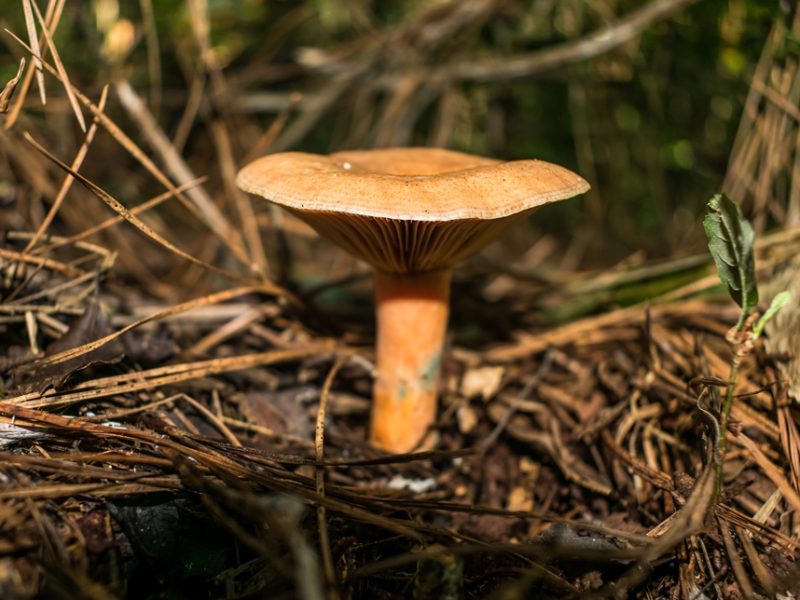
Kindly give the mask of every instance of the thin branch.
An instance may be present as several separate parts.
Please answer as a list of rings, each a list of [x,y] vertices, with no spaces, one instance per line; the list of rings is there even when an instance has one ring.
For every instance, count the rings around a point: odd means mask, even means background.
[[[25,252],[29,252],[35,247],[47,230],[58,212],[72,185],[74,178],[68,174],[64,179],[57,195],[51,207],[34,235],[25,247]],[[84,140],[70,166],[73,170],[78,171],[82,165],[96,134],[98,126],[98,120],[96,116],[85,136]],[[108,92],[108,86],[104,86],[98,105],[100,111],[105,110]]]
[[[160,156],[167,170],[180,185],[197,178],[177,151],[138,95],[126,79],[116,82],[116,90],[121,103],[155,152]],[[198,186],[188,190],[186,194],[198,208],[211,229],[222,239],[227,241],[229,247],[243,264],[256,271],[255,266],[243,248],[240,235],[203,188]]]
[[[324,459],[324,442],[325,420],[330,391],[337,374],[345,362],[345,356],[340,356],[330,370],[324,382],[321,392],[315,427],[315,456],[317,463],[315,467],[315,476],[316,490],[319,497],[325,497],[325,469],[323,465]],[[322,554],[325,577],[329,586],[330,598],[340,598],[337,588],[337,580],[331,551],[325,505],[319,504],[317,508],[317,514],[320,548]]]
[[[499,56],[481,60],[472,59],[443,65],[428,75],[431,79],[444,81],[463,80],[491,81],[524,77],[587,60],[611,50],[636,37],[653,24],[669,17],[681,9],[699,0],[657,0],[633,12],[620,20],[582,38],[535,51],[514,56]]]
[[[22,4],[26,27],[30,43],[35,55],[33,63],[35,70],[36,78],[42,104],[46,104],[46,97],[44,77],[42,66],[42,61],[37,58],[41,53],[33,12],[31,0],[23,0]]]

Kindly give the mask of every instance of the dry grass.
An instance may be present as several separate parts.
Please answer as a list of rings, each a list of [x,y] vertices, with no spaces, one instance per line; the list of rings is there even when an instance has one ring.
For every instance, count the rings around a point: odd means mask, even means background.
[[[358,309],[340,319],[327,316],[315,303],[321,290],[289,290],[287,274],[309,254],[308,231],[277,212],[262,216],[231,180],[243,155],[230,85],[210,45],[206,3],[188,2],[192,34],[198,47],[197,88],[173,137],[166,135],[155,114],[161,98],[154,90],[146,104],[118,68],[113,86],[94,102],[69,79],[52,41],[65,3],[53,0],[38,18],[35,3],[25,0],[31,58],[12,100],[0,141],[24,191],[48,200],[32,232],[25,228],[24,192],[0,213],[7,231],[0,249],[0,374],[5,392],[0,404],[0,597],[134,597],[162,589],[228,598],[283,594],[287,597],[539,597],[746,598],[793,593],[800,579],[796,564],[800,513],[800,434],[782,357],[759,345],[743,359],[729,431],[714,429],[732,355],[725,335],[736,319],[735,307],[710,300],[717,282],[704,257],[595,274],[522,273],[475,263],[456,281],[458,304],[434,451],[385,457],[365,444],[371,382],[371,319],[349,265],[330,263],[329,272],[342,276],[324,291],[342,293]],[[797,108],[796,85],[768,88],[763,73],[795,75],[793,63],[776,64],[768,48],[753,87],[756,94],[731,162],[732,182],[757,169],[755,156],[785,169],[793,150],[780,126]],[[347,68],[314,98],[280,98],[281,111],[257,143],[258,153],[292,146],[373,68],[358,45],[342,56],[324,57],[311,70]],[[90,116],[81,139],[72,145],[47,144],[24,109],[32,81],[45,71],[65,88],[66,102],[49,95],[47,112]],[[447,140],[450,81],[407,72],[374,124],[384,142],[401,143],[421,86],[436,85],[442,114],[437,139]],[[373,43],[415,35],[441,42],[452,28],[487,18],[495,2],[473,2],[422,14]],[[598,36],[559,50],[559,60],[576,60],[602,40],[619,41],[687,2],[655,2]],[[102,172],[95,149],[130,169],[134,188],[157,182],[162,192],[135,206],[123,201],[125,184],[109,193],[84,172]],[[760,239],[759,268],[765,278],[796,254],[800,230],[789,227]],[[213,159],[207,174],[180,152],[201,115],[210,120]],[[716,435],[728,435],[724,492],[714,507],[711,453]],[[785,217],[763,183],[752,198],[758,209]],[[463,65],[459,78],[482,77],[481,65]],[[156,54],[159,40],[151,27],[146,32],[148,52]],[[547,53],[518,60],[530,72]],[[543,327],[539,308],[553,309],[553,324]],[[150,78],[161,80],[159,61],[148,60]],[[135,124],[136,136],[124,133],[123,118]],[[374,82],[384,86],[401,75],[390,73]],[[96,214],[86,207],[107,206],[114,214]],[[56,157],[72,147],[71,161]]]

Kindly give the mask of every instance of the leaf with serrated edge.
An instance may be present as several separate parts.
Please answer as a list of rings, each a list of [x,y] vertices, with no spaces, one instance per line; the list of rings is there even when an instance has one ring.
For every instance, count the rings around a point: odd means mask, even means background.
[[[709,250],[716,265],[719,276],[732,298],[742,309],[738,328],[741,328],[747,316],[758,303],[758,293],[756,281],[753,251],[754,233],[750,224],[743,216],[737,204],[723,194],[717,194],[707,204],[708,211],[704,220],[704,227],[708,241]]]

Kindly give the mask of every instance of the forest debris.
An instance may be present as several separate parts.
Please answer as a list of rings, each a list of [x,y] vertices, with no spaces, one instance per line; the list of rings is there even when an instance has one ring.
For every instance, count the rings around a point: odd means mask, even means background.
[[[619,542],[593,532],[581,531],[566,523],[555,523],[533,541],[554,548],[559,555],[567,559],[580,560],[587,555],[600,555],[605,552],[614,552],[620,549]]]
[[[523,511],[528,512],[532,512],[535,504],[532,492],[529,488],[521,486],[516,486],[510,491],[506,505],[507,510],[514,512]]]
[[[525,415],[516,415],[509,421],[506,429],[512,437],[531,444],[539,450],[547,453],[569,479],[582,486],[604,495],[611,493],[612,489],[610,483],[606,478],[577,457],[575,453],[565,444],[561,434],[561,428],[555,418],[546,418],[547,425],[544,431],[534,426]],[[500,422],[510,409],[493,402],[489,407],[489,414],[495,422]]]
[[[717,397],[731,356],[724,338],[733,311],[688,295],[712,289],[711,276],[659,297],[660,306],[616,310],[617,303],[653,298],[647,266],[608,278],[525,269],[502,276],[511,292],[486,303],[481,276],[463,277],[466,316],[484,337],[456,334],[458,348],[447,358],[450,377],[506,363],[499,380],[468,395],[464,380],[448,389],[452,403],[436,426],[441,441],[432,452],[386,458],[364,443],[368,412],[369,369],[343,369],[331,398],[325,451],[326,495],[318,494],[308,473],[319,466],[309,439],[313,404],[332,355],[349,344],[366,345],[373,327],[355,300],[347,319],[330,318],[299,302],[290,308],[279,298],[250,326],[220,329],[221,323],[254,308],[269,285],[251,287],[241,304],[228,303],[241,289],[205,295],[221,281],[198,274],[198,263],[178,264],[149,251],[123,229],[114,247],[135,265],[108,285],[74,242],[88,230],[82,204],[66,204],[51,229],[83,232],[58,241],[53,236],[30,252],[1,248],[0,336],[11,344],[2,375],[37,338],[59,338],[93,300],[114,307],[115,324],[133,326],[80,346],[53,361],[89,359],[89,353],[122,342],[127,355],[111,369],[75,371],[65,383],[74,389],[12,398],[1,408],[37,438],[17,441],[0,456],[0,551],[0,573],[0,596],[32,596],[44,585],[74,595],[89,578],[116,577],[116,561],[147,552],[137,541],[136,549],[104,506],[122,493],[144,506],[164,506],[148,515],[178,532],[182,523],[163,518],[178,500],[199,499],[191,516],[213,515],[209,560],[233,544],[236,557],[206,580],[233,597],[260,596],[267,590],[321,598],[318,558],[309,543],[315,523],[297,500],[281,503],[285,493],[330,511],[331,551],[345,593],[387,597],[418,588],[442,597],[443,563],[455,564],[453,595],[476,594],[510,582],[509,595],[559,597],[587,588],[618,596],[648,576],[634,594],[734,596],[741,580],[746,591],[764,595],[796,585],[798,482],[800,460],[796,412],[776,376],[776,361],[790,357],[757,351],[743,364],[731,431],[745,445],[732,451],[724,504],[703,506],[706,422],[698,418],[698,400]],[[345,107],[330,143],[401,139],[429,115],[440,122],[434,137],[447,147],[456,124],[466,140],[480,128],[507,130],[491,93],[486,120],[472,112],[486,100],[463,94],[456,81],[429,87],[430,65],[473,64],[467,51],[452,49],[453,32],[484,32],[485,14],[518,15],[514,3],[484,1],[427,7],[405,24],[370,23],[365,37],[333,49],[315,78],[337,77],[304,96],[301,112],[275,145],[295,145],[319,118]],[[215,174],[219,157],[239,161],[260,129],[229,100],[247,86],[277,77],[303,89],[303,64],[253,66],[244,55],[223,72],[218,51],[204,68],[192,72],[188,99],[170,90],[187,104],[172,143],[188,166],[212,174],[206,192],[224,213],[233,206]],[[796,127],[780,127],[784,115],[759,116],[770,102],[792,117],[781,90],[799,72],[789,63],[781,76],[773,67],[759,67],[746,114],[757,134],[742,144],[736,189],[756,196],[757,213],[765,224],[784,215],[780,195],[788,186],[789,214],[797,213],[799,187],[784,182]],[[13,129],[1,138],[18,179],[0,204],[0,219],[8,229],[39,223],[37,196],[51,200],[64,174],[45,161],[20,160]],[[129,170],[119,193],[147,188],[147,172],[173,195],[179,189],[102,110],[76,91],[75,95],[122,147],[109,150],[107,159],[80,169],[87,181],[127,154],[146,168]],[[241,268],[219,252],[223,242],[166,212],[145,214],[155,230],[222,271]],[[655,539],[615,550],[603,545],[577,561],[569,546],[554,556],[547,544],[515,543],[560,528],[581,537],[615,541],[650,530]],[[73,141],[66,101],[46,107],[46,119],[25,119],[61,153]],[[306,258],[340,275],[343,265],[316,252],[306,238],[302,254],[281,250],[282,273],[297,274]],[[551,329],[539,308],[549,306],[592,311],[582,320]],[[197,42],[208,44],[211,8],[195,1],[188,5]],[[258,410],[238,395],[263,395],[278,431],[254,424]],[[210,428],[208,414],[219,424],[260,435],[239,447]],[[151,560],[147,580],[158,581],[179,557]],[[657,0],[629,15],[642,17],[686,3]],[[203,361],[183,363],[181,354],[205,339]],[[560,22],[581,21],[583,8],[557,7]],[[287,13],[283,34],[308,16],[302,7]],[[549,51],[544,48],[516,56],[538,66]],[[205,317],[183,312],[190,303],[214,305]],[[148,322],[167,343],[151,353]],[[271,93],[287,121],[286,88]],[[382,60],[399,39],[410,53]],[[161,309],[132,314],[143,302],[161,302]],[[797,233],[778,234],[795,240],[780,251],[796,255]],[[151,98],[160,96],[160,80],[150,73]],[[603,225],[612,225],[620,213],[603,211]],[[780,264],[779,258],[760,256],[758,266]],[[418,490],[405,482],[432,482],[435,486]],[[607,533],[621,522],[631,535]],[[26,233],[12,230],[4,239],[13,242]],[[257,231],[256,221],[232,224]],[[208,77],[215,78],[210,96],[204,93]],[[269,235],[286,231],[276,220]],[[592,35],[580,41],[597,51]],[[218,142],[185,145],[188,138]],[[157,101],[143,110],[159,115]],[[753,572],[737,578],[736,565]],[[263,56],[277,48],[268,38]],[[197,300],[172,306],[191,293]],[[719,518],[702,521],[712,507]],[[704,256],[688,260],[701,269]],[[368,577],[364,565],[379,565]],[[201,149],[183,158],[182,149]],[[490,131],[490,144],[503,139]]]
[[[466,371],[463,377],[461,385],[461,393],[467,398],[480,397],[483,401],[487,401],[493,397],[499,389],[506,370],[503,366],[483,366],[485,367],[472,368]]]
[[[434,490],[437,486],[436,480],[433,478],[415,479],[410,479],[400,475],[396,475],[390,479],[387,485],[390,489],[397,490],[408,490],[415,494],[423,494]]]
[[[475,410],[471,408],[467,403],[458,407],[456,411],[456,415],[459,431],[463,434],[469,434],[475,427],[478,424],[479,418]]]
[[[778,368],[786,380],[788,387],[788,395],[796,402],[800,402],[800,258],[793,258],[778,266],[765,283],[764,288],[770,298],[783,291],[789,291],[791,296],[788,302],[767,324],[765,328],[767,335],[767,349],[777,357]]]
[[[22,4],[28,37],[34,58],[33,60],[40,97],[41,103],[46,105],[46,96],[44,76],[42,69],[42,62],[40,57],[42,56],[37,29],[33,15],[32,0],[22,0]]]
[[[126,357],[135,362],[147,366],[154,366],[158,364],[162,364],[169,358],[176,355],[180,349],[174,337],[164,328],[159,328],[152,332],[142,332],[142,335],[136,336],[127,335],[122,337],[121,340]]]
[[[0,93],[0,113],[4,114],[8,111],[8,107],[18,84],[25,65],[25,59],[24,57],[20,59],[19,67],[16,75],[7,82]]]
[[[161,563],[159,568],[164,568],[172,578],[189,580],[198,577],[210,578],[224,567],[226,556],[232,550],[225,539],[224,530],[210,518],[197,510],[196,501],[185,498],[143,497],[116,498],[108,501],[108,508],[115,521],[122,527],[126,537],[146,569],[153,562]],[[92,521],[83,520],[84,529]],[[95,544],[103,544],[99,539]]]
[[[302,403],[304,399],[315,399],[319,397],[319,389],[314,386],[302,386],[278,392],[249,392],[245,394],[239,404],[240,409],[247,420],[257,425],[266,427],[278,434],[285,434],[303,439],[309,439],[312,430]]]
[[[42,432],[21,427],[10,422],[0,421],[0,449],[22,441],[38,439],[44,437]]]
[[[24,365],[14,371],[13,375],[18,381],[17,392],[24,394],[35,390],[41,393],[50,388],[59,389],[63,387],[67,380],[77,372],[97,364],[110,364],[121,361],[123,354],[123,347],[117,339],[108,344],[66,361],[33,368]],[[98,302],[93,302],[70,328],[65,336],[53,342],[47,349],[46,356],[52,356],[103,337],[111,331],[108,322]]]
[[[458,600],[464,597],[463,590],[464,586],[463,559],[442,545],[432,545],[426,549],[425,554],[418,562],[412,595],[413,600],[424,600],[435,598],[442,600]]]

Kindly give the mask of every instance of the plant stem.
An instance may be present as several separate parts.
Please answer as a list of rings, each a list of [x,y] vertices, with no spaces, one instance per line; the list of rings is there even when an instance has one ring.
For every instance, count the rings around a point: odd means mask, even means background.
[[[735,386],[740,364],[740,357],[734,346],[734,355],[728,377],[725,399],[721,409],[715,459],[717,468],[715,501],[722,491],[724,458],[727,444],[727,430],[731,411],[733,405]]]

